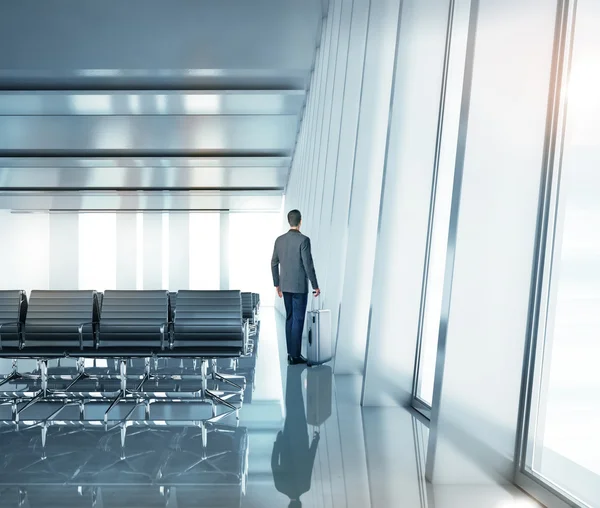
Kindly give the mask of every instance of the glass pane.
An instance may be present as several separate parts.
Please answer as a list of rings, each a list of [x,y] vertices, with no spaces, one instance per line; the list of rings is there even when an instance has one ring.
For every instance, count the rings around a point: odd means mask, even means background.
[[[462,94],[468,24],[465,18],[468,14],[467,8],[454,13],[450,34],[452,42],[446,56],[447,7],[440,10],[436,33],[438,34],[435,44],[428,30],[432,30],[429,7],[425,4],[421,6],[423,18],[421,22],[425,28],[418,35],[427,47],[422,53],[437,54],[437,61],[418,64],[430,66],[429,75],[425,78],[435,85],[437,93],[441,94],[443,79],[444,57],[447,56],[447,70],[443,110],[439,110],[439,102],[434,102],[429,106],[430,124],[428,136],[422,140],[422,146],[431,153],[430,167],[434,167],[436,142],[439,142],[439,159],[435,186],[433,215],[431,219],[431,236],[428,248],[429,257],[426,281],[424,287],[424,303],[420,341],[419,369],[417,373],[416,397],[428,406],[432,405],[440,323],[445,276],[449,229],[453,190],[458,132]],[[424,104],[431,102],[431,98],[434,94],[433,89],[428,95],[421,91],[419,114],[425,109]],[[443,115],[442,131],[438,134],[438,118],[441,111]]]
[[[220,289],[220,213],[190,213],[189,229],[190,233],[190,241],[189,245],[190,249],[190,289],[195,290],[215,290]]]
[[[552,257],[552,269],[545,275],[548,292],[546,319],[540,325],[534,393],[535,406],[533,410],[528,444],[527,467],[574,497],[592,506],[600,506],[600,448],[596,431],[600,426],[600,288],[600,125],[597,120],[600,116],[600,61],[597,56],[600,52],[600,4],[595,0],[579,0],[577,8],[571,79],[569,84],[567,126],[558,199],[558,209]]]
[[[4,247],[2,248],[0,285],[1,289],[24,289],[29,296],[32,289],[49,289],[49,213],[20,213],[0,212],[0,223]]]
[[[104,291],[108,289],[116,289],[116,242],[117,236],[116,213],[80,213],[79,218],[79,289],[94,289],[100,291]]]
[[[270,264],[275,240],[281,231],[281,217],[279,213],[230,213],[230,256],[230,288],[260,293],[262,306],[273,306],[275,292],[272,282]]]
[[[441,313],[446,261],[446,256],[454,175],[453,165],[441,165],[438,175],[434,217],[433,218],[429,265],[421,341],[421,348],[420,367],[418,375],[417,396],[427,404],[432,405],[439,328]]]

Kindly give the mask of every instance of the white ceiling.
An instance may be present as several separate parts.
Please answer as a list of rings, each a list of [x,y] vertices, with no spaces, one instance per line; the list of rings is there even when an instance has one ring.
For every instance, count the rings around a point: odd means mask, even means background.
[[[107,0],[100,2],[63,1],[56,3],[27,0],[0,3],[0,47],[11,49],[0,52],[0,209],[116,208],[123,206],[193,208],[279,208],[297,135],[327,0],[223,0],[219,1]],[[195,194],[186,201],[186,190]],[[223,199],[213,197],[221,192]],[[247,196],[254,191],[256,199]]]

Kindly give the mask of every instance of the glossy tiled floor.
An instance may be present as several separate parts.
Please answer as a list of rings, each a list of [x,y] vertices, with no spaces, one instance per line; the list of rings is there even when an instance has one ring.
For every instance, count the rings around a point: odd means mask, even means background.
[[[263,309],[257,358],[249,364],[248,379],[255,389],[248,389],[238,422],[231,415],[215,425],[201,425],[200,420],[211,415],[206,406],[174,404],[152,407],[153,425],[129,426],[125,432],[115,425],[130,409],[117,406],[109,430],[99,423],[80,424],[77,407],[64,409],[42,441],[42,427],[30,425],[52,414],[56,407],[39,403],[24,411],[20,428],[5,422],[0,430],[0,507],[177,507],[222,508],[226,507],[385,508],[405,507],[494,508],[534,506],[517,492],[507,487],[429,486],[423,478],[428,428],[401,408],[364,408],[359,407],[360,380],[352,377],[335,377],[328,366],[310,369],[286,366],[282,324],[272,309]],[[101,419],[105,406],[86,407],[86,420]],[[6,408],[0,419],[10,420],[10,408]]]

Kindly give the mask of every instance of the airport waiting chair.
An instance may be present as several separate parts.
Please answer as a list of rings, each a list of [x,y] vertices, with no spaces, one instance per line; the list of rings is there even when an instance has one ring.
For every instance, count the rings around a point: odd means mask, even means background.
[[[163,290],[107,290],[104,295],[100,320],[98,343],[98,356],[114,358],[144,358],[159,354],[169,348],[169,339],[170,335],[169,318],[170,313],[168,292]]]
[[[61,358],[67,356],[83,356],[86,351],[91,353],[95,349],[97,329],[99,318],[99,310],[96,291],[90,290],[65,291],[60,290],[33,290],[30,297],[25,322],[21,352],[21,356],[27,356],[31,358],[41,358],[45,360],[52,358]]]
[[[246,336],[242,314],[241,296],[239,291],[203,291],[183,290],[178,292],[177,299],[177,309],[175,315],[173,330],[173,344],[172,353],[178,356],[205,358],[232,357],[240,357],[244,352]]]

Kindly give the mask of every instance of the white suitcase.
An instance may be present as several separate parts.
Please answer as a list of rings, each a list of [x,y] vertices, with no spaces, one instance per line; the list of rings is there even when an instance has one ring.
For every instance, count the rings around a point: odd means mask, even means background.
[[[309,366],[318,365],[328,362],[333,359],[333,342],[332,331],[331,314],[330,310],[310,310],[307,315],[308,329],[307,362]],[[312,295],[308,298],[314,298]]]

